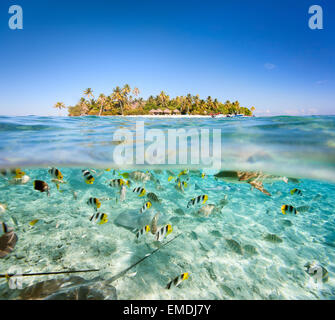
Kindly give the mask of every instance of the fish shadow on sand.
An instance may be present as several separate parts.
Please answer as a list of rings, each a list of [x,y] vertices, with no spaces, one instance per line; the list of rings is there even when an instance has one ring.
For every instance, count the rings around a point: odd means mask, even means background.
[[[109,280],[104,280],[99,277],[89,280],[76,276],[72,276],[70,277],[41,281],[22,289],[11,290],[9,299],[22,300],[107,300],[117,300],[117,295],[115,287],[111,285]]]
[[[130,231],[138,230],[139,229],[146,225],[150,225],[151,222],[156,213],[156,211],[155,210],[151,210],[143,213],[139,213],[139,210],[125,210],[117,216],[114,222],[116,225],[125,228]],[[160,214],[158,218],[157,224],[159,225],[163,225],[166,221],[166,220],[162,214]]]

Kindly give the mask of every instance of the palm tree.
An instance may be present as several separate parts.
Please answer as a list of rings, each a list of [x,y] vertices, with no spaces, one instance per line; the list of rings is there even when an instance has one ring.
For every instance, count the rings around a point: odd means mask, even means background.
[[[128,99],[128,95],[131,91],[131,89],[129,85],[127,84],[126,83],[122,89],[122,92],[124,96],[124,98]]]
[[[159,96],[159,98],[163,107],[164,108],[165,108],[167,101],[168,103],[169,97],[164,93],[166,92],[162,91],[161,92]]]
[[[187,94],[186,98],[185,101],[186,99],[187,110],[187,114],[189,114],[190,106],[192,106],[192,103],[193,99],[191,94]]]
[[[127,106],[129,106],[131,99],[131,97],[128,98],[128,96],[131,91],[131,89],[129,85],[127,84],[126,83],[122,89],[123,99],[123,106],[125,110]]]
[[[113,107],[113,99],[112,94],[107,96],[106,97],[104,110],[111,110]]]
[[[240,113],[240,106],[238,101],[237,101],[233,102],[233,103],[235,111],[235,115],[236,114]]]
[[[196,108],[197,113],[198,112],[198,108],[200,100],[199,97],[198,93],[197,95],[193,96],[193,100],[195,104]]]
[[[87,107],[87,103],[85,99],[85,98],[82,97],[79,102],[80,110],[80,115],[83,116],[81,115],[86,115],[89,110],[88,105]]]
[[[122,89],[125,94],[129,94],[131,91],[131,89],[129,85],[127,84],[125,84],[123,88],[124,89]]]
[[[200,110],[202,114],[206,111],[207,108],[206,101],[202,99],[200,101]]]
[[[151,95],[150,95],[147,101],[147,102],[151,104],[155,104],[155,98]]]
[[[209,96],[207,98],[206,105],[207,103],[207,107],[212,113],[213,111],[213,103],[212,98],[213,97]]]
[[[107,99],[105,95],[104,94],[100,94],[98,99],[97,101],[99,105],[100,103],[100,107],[99,116],[101,116],[101,114]]]
[[[94,99],[93,90],[90,88],[86,88],[88,89],[84,90],[84,95],[88,96],[86,97],[88,98],[92,96]]]
[[[112,99],[117,101],[121,109],[121,114],[123,115],[124,98],[124,94],[120,87],[118,85],[117,87],[113,89],[112,98]]]
[[[64,103],[62,102],[58,102],[54,105],[54,109],[55,108],[59,110],[59,114],[61,110],[61,109],[65,109],[66,107]]]
[[[219,103],[216,97],[213,102],[214,109],[217,110],[218,109]]]
[[[187,98],[183,96],[180,96],[181,110],[182,114],[188,113],[187,112],[186,110],[187,106]]]
[[[136,87],[135,87],[132,92],[133,92],[133,94],[137,97],[138,96],[140,92],[138,88]]]
[[[224,103],[208,95],[207,99],[200,99],[198,94],[196,95],[187,94],[187,96],[178,96],[171,98],[162,90],[158,96],[151,96],[146,100],[138,97],[139,89],[135,87],[132,91],[128,83],[122,87],[116,86],[108,97],[101,93],[95,101],[92,88],[88,88],[84,91],[84,95],[74,107],[68,107],[69,111],[69,115],[78,115],[95,114],[99,112],[100,117],[104,112],[108,110],[110,114],[127,114],[131,111],[132,114],[142,114],[147,112],[151,109],[156,109],[160,107],[172,109],[179,109],[182,114],[207,114],[211,112],[220,112],[225,114],[230,113],[242,113],[250,116],[256,110],[253,106],[249,109],[241,106],[238,101],[232,102],[228,100]],[[54,107],[60,110],[66,106],[61,102],[57,102]],[[131,104],[133,110],[128,110]]]
[[[141,98],[137,99],[137,100],[139,104],[139,107],[143,107],[145,103],[144,99],[142,98]]]

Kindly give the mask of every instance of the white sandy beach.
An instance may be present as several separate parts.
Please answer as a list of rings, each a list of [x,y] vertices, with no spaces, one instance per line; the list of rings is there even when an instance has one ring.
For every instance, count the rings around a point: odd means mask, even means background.
[[[154,118],[211,118],[211,116],[207,115],[128,115],[123,117],[137,117]]]
[[[150,118],[184,118],[182,119],[191,118],[212,118],[212,116],[208,115],[127,115],[122,117],[134,117],[143,118],[141,117]],[[214,118],[228,118],[230,117],[222,116],[217,116]],[[245,116],[241,117],[236,117],[237,118],[241,118],[250,117],[252,116]],[[231,117],[234,118],[236,118],[235,117]]]

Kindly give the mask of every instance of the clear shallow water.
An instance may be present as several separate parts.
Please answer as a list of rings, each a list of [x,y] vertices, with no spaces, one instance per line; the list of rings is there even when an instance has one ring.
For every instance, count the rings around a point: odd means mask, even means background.
[[[94,116],[80,117],[8,117],[0,116],[0,167],[61,165],[66,166],[85,166],[106,168],[115,165],[114,151],[118,144],[117,139],[113,139],[117,129],[126,129],[135,134],[137,122],[143,121],[145,134],[151,129],[161,129],[166,136],[168,129],[198,130],[205,128],[209,130],[209,141],[212,142],[213,129],[219,129],[221,133],[221,156],[214,158],[216,165],[226,169],[243,170],[260,170],[280,175],[326,180],[335,182],[335,116],[292,117],[242,118],[237,119],[227,118],[195,118],[183,119],[169,118],[163,119],[139,117],[98,117]],[[144,165],[133,163],[127,167],[147,169],[148,164],[145,158]],[[206,161],[201,161],[193,167],[203,168]],[[188,148],[182,151],[190,153],[191,141],[188,141]],[[146,149],[153,142],[145,141],[144,145]],[[165,161],[162,165],[156,165],[162,168],[169,162]],[[166,155],[170,151],[166,147]],[[179,168],[187,167],[183,164]],[[137,143],[143,142],[140,138]],[[186,164],[191,163],[190,158]]]
[[[14,267],[25,273],[98,268],[99,272],[77,275],[86,280],[94,279],[93,283],[104,298],[112,298],[114,292],[108,285],[115,287],[118,299],[335,299],[334,271],[335,245],[334,185],[332,181],[333,165],[331,143],[324,144],[332,138],[334,117],[307,118],[243,119],[225,123],[227,135],[231,131],[250,132],[259,130],[264,140],[276,137],[284,140],[275,147],[268,143],[272,151],[279,146],[289,151],[289,144],[304,146],[295,125],[303,127],[318,128],[320,139],[310,136],[316,150],[327,149],[328,157],[319,154],[320,161],[310,160],[307,146],[306,157],[299,158],[314,174],[328,172],[328,182],[309,178],[310,172],[289,175],[291,169],[267,170],[275,162],[273,157],[261,159],[269,164],[262,169],[278,176],[283,171],[290,177],[299,177],[299,182],[291,179],[286,183],[282,179],[264,180],[264,187],[271,197],[247,184],[213,177],[219,170],[200,169],[182,177],[188,184],[184,192],[179,192],[168,178],[172,175],[176,177],[180,171],[165,167],[160,171],[153,171],[147,166],[143,172],[150,170],[149,178],[139,181],[131,177],[132,186],[127,189],[126,200],[122,203],[115,201],[119,196],[118,190],[109,186],[109,181],[125,171],[131,175],[134,170],[110,171],[95,169],[93,186],[84,182],[81,170],[88,168],[74,165],[82,161],[80,154],[89,163],[96,161],[97,165],[90,168],[103,166],[93,149],[99,152],[99,140],[107,142],[112,134],[111,122],[122,122],[131,127],[131,119],[58,119],[30,117],[22,118],[7,118],[1,117],[1,167],[30,163],[22,168],[31,179],[26,185],[16,185],[0,177],[0,203],[7,204],[7,211],[0,213],[1,220],[14,229],[18,239],[14,251],[0,260],[2,274]],[[159,245],[150,232],[137,242],[134,230],[149,223],[156,212],[160,212],[158,225],[172,224],[173,230]],[[315,286],[304,269],[305,263],[316,260],[329,271],[329,280],[320,287]],[[85,203],[91,197],[99,198],[102,204],[98,211],[108,214],[108,222],[102,225],[93,224],[89,219],[95,211]],[[143,186],[147,192],[154,192],[161,201],[142,214],[138,212],[148,198],[138,196],[131,191],[138,186]],[[109,280],[146,255],[178,235],[175,240],[111,283]],[[59,192],[48,173],[48,165],[55,165],[63,173],[66,184],[61,184]],[[180,287],[166,290],[167,282],[184,272],[190,272],[190,277]],[[4,279],[0,281],[0,299],[16,298],[21,292],[9,289]],[[50,187],[50,197],[35,190],[32,182],[35,178],[46,181]],[[208,195],[207,204],[187,209],[188,200],[202,194]],[[64,276],[27,277],[23,281],[24,287],[49,279],[64,279]],[[280,207],[285,204],[308,208],[296,214],[282,214]],[[210,204],[217,206],[211,215],[205,216],[198,209]],[[170,120],[149,120],[153,127],[172,125]],[[189,127],[200,121],[219,126],[219,119],[190,120]],[[274,243],[267,240],[267,234],[276,234],[283,242]],[[289,194],[293,188],[301,189],[303,196]],[[281,124],[264,134],[266,128],[277,121]],[[230,239],[238,241],[240,249],[228,244]],[[297,135],[290,134],[286,122],[291,124]],[[299,153],[286,154],[287,161]],[[28,223],[35,219],[40,219],[33,227]],[[250,146],[250,140],[246,139],[245,147]],[[13,129],[13,122],[21,129]],[[80,135],[82,124],[86,129]],[[88,139],[90,131],[94,138]],[[200,177],[202,172],[206,174],[205,178]],[[235,165],[243,165],[241,160]],[[4,129],[5,121],[9,125]],[[252,165],[258,161],[249,161]]]

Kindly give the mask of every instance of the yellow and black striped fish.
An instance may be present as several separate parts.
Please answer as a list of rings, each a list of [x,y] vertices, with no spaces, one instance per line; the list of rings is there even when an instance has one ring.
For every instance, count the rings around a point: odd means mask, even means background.
[[[63,180],[63,176],[59,169],[52,167],[54,168],[49,169],[48,172],[51,176],[53,178],[52,183],[53,181],[56,185],[58,191],[60,188],[60,183],[66,183]],[[60,192],[62,192],[61,190]]]
[[[90,219],[91,222],[97,222],[97,224],[101,225],[107,222],[108,222],[108,218],[107,214],[98,212],[94,214],[93,214]]]
[[[146,194],[146,190],[142,187],[136,187],[138,188],[134,188],[133,191],[135,193],[139,194],[139,197],[141,197],[145,195]]]
[[[169,224],[168,224],[163,227],[162,227],[157,231],[155,235],[156,237],[156,241],[161,241],[168,235],[173,231],[172,226]]]
[[[152,203],[148,201],[149,202],[146,202],[140,210],[140,213],[144,213],[146,210],[151,208],[152,204]]]
[[[282,213],[285,215],[287,213],[292,213],[297,214],[298,212],[296,208],[291,205],[283,205],[281,208]]]
[[[187,188],[188,185],[186,181],[181,181],[180,177],[179,179],[178,177],[176,181],[176,186],[175,186],[177,190],[182,190],[182,191],[186,188]]]
[[[137,233],[136,234],[136,238],[138,239],[150,231],[150,226],[148,225],[144,226],[143,228],[139,229]]]
[[[47,195],[50,196],[50,189],[47,183],[43,181],[39,180],[34,180],[33,183],[34,189],[41,192],[47,192]]]
[[[56,168],[52,167],[54,168],[49,169],[48,172],[51,176],[52,177],[55,179],[59,180],[63,180],[63,176],[61,172]]]
[[[88,205],[92,207],[93,207],[96,211],[99,207],[100,209],[101,203],[99,200],[99,199],[91,197],[87,202]]]
[[[203,205],[208,199],[208,195],[200,195],[197,197],[192,199],[188,202],[187,207],[188,209],[191,205],[192,206],[199,204],[201,201]]]
[[[295,188],[291,190],[290,193],[291,195],[295,195],[293,194],[297,195],[302,196],[303,194],[301,190],[296,188]]]
[[[128,185],[130,184],[129,181],[126,181],[122,179],[114,179],[110,181],[110,186],[113,187],[120,187],[124,185],[130,186]]]
[[[187,188],[187,182],[185,181],[179,181],[178,180],[177,185],[179,188],[185,188],[183,189]]]
[[[183,273],[179,276],[172,280],[167,284],[166,289],[170,289],[173,284],[176,287],[180,285],[182,281],[183,281],[189,278],[189,273],[185,272],[187,273]]]
[[[185,175],[188,175],[189,171],[188,169],[184,169],[186,170],[182,170],[178,175],[178,177]]]
[[[93,183],[95,180],[93,176],[89,170],[82,170],[82,173],[85,180],[86,184],[93,184]]]
[[[16,169],[4,169],[0,170],[0,174],[6,178],[10,179],[13,178],[17,179],[22,178],[25,174],[26,173],[19,168],[14,168]]]

